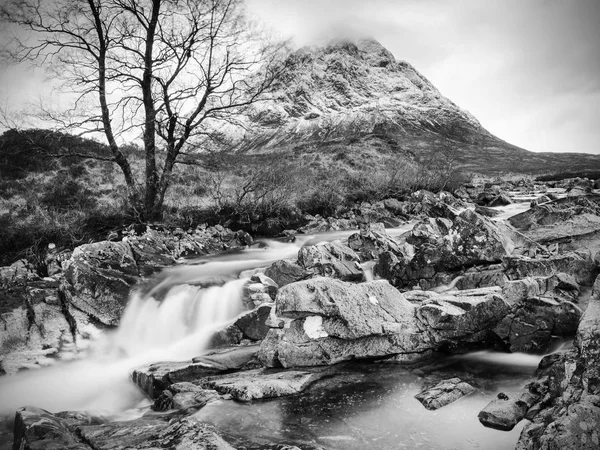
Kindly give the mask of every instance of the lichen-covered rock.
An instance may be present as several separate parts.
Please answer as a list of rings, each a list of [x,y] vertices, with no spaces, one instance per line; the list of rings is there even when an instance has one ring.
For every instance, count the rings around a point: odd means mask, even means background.
[[[128,243],[103,241],[97,243],[82,245],[74,250],[71,259],[66,262],[65,273],[65,281],[62,288],[69,303],[105,325],[117,325],[129,297],[130,289],[138,280],[139,275],[136,261]]]
[[[499,262],[512,253],[515,248],[510,231],[470,210],[465,210],[452,221],[444,218],[428,219],[419,223],[405,236],[406,242],[413,245],[415,249],[414,255],[394,260],[387,252],[380,255],[380,260],[375,268],[377,274],[390,280],[395,286],[402,287],[415,286],[424,280],[431,280],[439,273],[453,272],[460,269],[480,264],[490,264]]]
[[[453,379],[443,380],[436,385],[425,390],[416,395],[415,398],[421,402],[426,409],[435,410],[447,405],[465,396],[470,394],[476,390],[474,387],[458,378],[451,378]]]

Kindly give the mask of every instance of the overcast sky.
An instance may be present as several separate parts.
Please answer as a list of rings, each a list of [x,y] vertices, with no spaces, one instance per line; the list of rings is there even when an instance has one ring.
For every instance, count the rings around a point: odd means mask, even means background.
[[[295,36],[297,44],[301,45],[336,35],[354,34],[369,35],[377,39],[399,59],[408,61],[430,80],[446,96],[475,115],[486,128],[504,140],[532,151],[552,151],[600,153],[600,0],[247,0],[250,10],[282,33]],[[33,99],[44,87],[34,72],[0,68],[0,95],[11,102],[21,102],[28,96]]]
[[[600,0],[248,0],[250,9],[283,32],[296,36],[300,45],[333,33],[359,33],[373,36],[394,54],[397,59],[409,61],[446,96],[475,115],[486,128],[504,140],[532,151],[551,151],[600,153]]]

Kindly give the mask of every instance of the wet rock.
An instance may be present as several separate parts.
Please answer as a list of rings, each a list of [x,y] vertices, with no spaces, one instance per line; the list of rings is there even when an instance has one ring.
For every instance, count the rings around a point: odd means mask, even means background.
[[[295,263],[284,260],[280,260],[275,262],[265,270],[265,275],[270,278],[280,287],[282,287],[286,285],[306,278],[311,275],[299,265]]]
[[[444,380],[433,387],[427,389],[416,395],[415,398],[421,402],[426,409],[435,410],[447,405],[475,391],[474,387],[458,378],[451,378],[453,379]]]
[[[89,450],[92,448],[81,442],[60,418],[42,409],[29,406],[18,410],[15,417],[14,436],[13,449],[50,450]]]
[[[359,281],[362,277],[362,271],[359,265],[360,259],[358,255],[351,249],[345,246],[339,241],[334,241],[329,243],[303,247],[298,254],[298,263],[304,270],[318,276],[327,276],[337,278],[348,281]]]
[[[509,392],[510,393],[499,393],[496,398],[489,403],[478,415],[478,419],[484,426],[504,431],[510,431],[524,418],[529,408],[533,405],[535,398],[529,394],[525,394]]]
[[[211,402],[222,398],[217,392],[211,389],[206,389],[201,387],[196,384],[189,382],[180,382],[168,386],[156,399],[153,404],[152,409],[156,411],[165,411],[173,409],[181,410],[186,409],[199,409]]]
[[[245,371],[208,378],[201,381],[202,386],[215,390],[221,394],[229,394],[233,399],[241,401],[249,401],[258,399],[279,397],[299,394],[316,381],[328,375],[329,371],[325,369],[281,370],[267,369],[256,369],[258,370]]]
[[[504,341],[512,352],[537,352],[546,351],[555,337],[566,337],[574,335],[581,316],[581,310],[569,301],[560,301],[549,298],[537,297],[524,300],[514,306],[511,312],[494,328],[494,332]]]
[[[253,368],[257,366],[254,362],[256,353],[259,349],[258,345],[241,345],[228,348],[211,350],[191,361],[177,362],[166,362],[156,363],[136,369],[132,373],[132,380],[139,387],[151,398],[155,398],[172,384],[182,382],[188,382],[226,371],[239,370],[246,368]]]

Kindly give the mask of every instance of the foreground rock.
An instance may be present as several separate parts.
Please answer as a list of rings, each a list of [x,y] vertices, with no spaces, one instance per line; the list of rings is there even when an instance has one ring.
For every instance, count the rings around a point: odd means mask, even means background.
[[[474,387],[458,378],[452,378],[447,380],[442,381],[436,385],[423,391],[415,396],[428,410],[435,410],[447,405],[459,399],[476,391]]]
[[[286,286],[279,291],[276,301],[276,315],[289,321],[283,328],[273,328],[262,343],[258,356],[262,364],[268,367],[290,367],[328,365],[355,358],[395,358],[400,361],[408,361],[421,358],[433,350],[441,348],[452,349],[468,343],[480,343],[488,337],[488,331],[505,316],[509,309],[498,289],[487,289],[465,292],[458,296],[431,293],[415,294],[410,300],[385,281],[351,284],[327,278],[316,278]]]
[[[197,421],[191,416],[170,422],[162,418],[143,418],[130,421],[99,424],[90,424],[84,416],[80,421],[66,420],[61,417],[62,413],[55,415],[38,408],[28,407],[17,411],[15,423],[14,449],[63,450],[126,450],[168,448],[172,449],[235,450],[211,426]]]
[[[533,421],[523,429],[516,450],[547,449],[575,450],[596,449],[600,447],[600,373],[598,369],[600,365],[600,276],[594,284],[591,298],[578,329],[573,350],[559,355],[552,355],[544,359],[540,365],[541,369],[538,381],[530,387],[540,393],[542,400],[528,415]]]

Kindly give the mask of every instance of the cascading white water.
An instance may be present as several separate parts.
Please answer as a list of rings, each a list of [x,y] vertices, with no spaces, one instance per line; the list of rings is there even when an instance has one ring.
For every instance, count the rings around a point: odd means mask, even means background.
[[[60,362],[53,366],[0,378],[0,414],[11,414],[21,406],[33,405],[56,412],[63,410],[86,410],[98,413],[114,414],[136,406],[144,397],[129,379],[130,370],[143,365],[160,361],[174,361],[191,359],[202,352],[214,332],[230,323],[242,310],[242,290],[246,279],[240,279],[228,282],[221,286],[202,288],[185,284],[172,287],[161,302],[133,293],[117,331],[104,337],[103,341],[96,343],[94,352],[85,359],[68,362]]]
[[[198,355],[205,347],[212,334],[225,326],[242,311],[241,295],[246,279],[239,279],[225,284],[202,289],[188,284],[174,286],[167,294],[164,300],[160,302],[152,298],[145,298],[138,293],[134,293],[123,316],[118,330],[113,340],[113,347],[128,355],[151,353],[159,357],[163,353],[173,359],[188,359]]]
[[[85,358],[72,361],[57,361],[55,365],[0,378],[0,415],[12,415],[16,409],[26,405],[34,405],[54,412],[66,410],[82,410],[113,415],[134,407],[144,401],[144,396],[129,379],[130,370],[149,363],[190,359],[202,352],[214,331],[227,325],[242,311],[241,298],[244,279],[235,279],[220,286],[202,288],[193,285],[221,277],[236,278],[243,271],[267,266],[277,260],[295,257],[302,246],[346,238],[357,230],[341,231],[299,236],[294,243],[285,243],[273,240],[263,241],[267,248],[250,248],[238,253],[218,255],[193,261],[189,264],[163,270],[162,277],[145,295],[133,293],[116,332],[102,334],[98,341],[93,342],[89,353]],[[397,235],[411,229],[412,223],[399,228],[388,230],[389,235]],[[157,301],[158,293],[166,291],[161,301]]]

